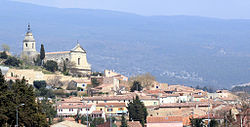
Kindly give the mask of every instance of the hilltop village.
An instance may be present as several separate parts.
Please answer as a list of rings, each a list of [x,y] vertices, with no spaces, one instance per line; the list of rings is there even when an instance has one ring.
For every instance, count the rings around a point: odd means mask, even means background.
[[[36,102],[46,100],[48,105],[51,105],[51,110],[54,110],[54,115],[46,117],[52,127],[69,126],[75,127],[86,126],[108,127],[112,126],[123,127],[160,127],[177,127],[202,125],[211,127],[222,126],[250,126],[249,119],[250,108],[249,107],[249,96],[244,93],[233,93],[228,90],[218,90],[214,91],[204,87],[203,88],[197,87],[195,88],[184,85],[161,83],[156,81],[154,76],[148,73],[131,77],[127,77],[112,70],[107,69],[102,72],[94,72],[87,60],[87,52],[77,41],[76,45],[72,45],[72,49],[65,51],[45,52],[47,48],[41,45],[40,54],[36,48],[36,42],[31,31],[30,25],[29,25],[22,44],[22,51],[19,57],[14,57],[8,51],[8,47],[2,50],[0,56],[0,68],[4,77],[7,82],[16,82],[24,79],[26,85],[33,86],[36,97]]]

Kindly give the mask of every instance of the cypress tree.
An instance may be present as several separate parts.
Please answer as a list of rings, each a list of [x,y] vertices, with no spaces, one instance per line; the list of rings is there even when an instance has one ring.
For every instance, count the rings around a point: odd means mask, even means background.
[[[127,121],[124,114],[122,114],[122,118],[121,125],[120,127],[128,127],[127,122]]]
[[[43,61],[45,57],[45,51],[44,46],[45,45],[41,44],[40,53],[40,59],[43,65]]]
[[[146,122],[147,114],[148,116],[147,110],[143,103],[143,101],[142,103],[137,95],[135,100],[134,98],[133,101],[129,103],[127,108],[129,113],[129,119],[130,121],[134,120],[135,121],[140,121],[140,122],[142,125],[143,127]]]

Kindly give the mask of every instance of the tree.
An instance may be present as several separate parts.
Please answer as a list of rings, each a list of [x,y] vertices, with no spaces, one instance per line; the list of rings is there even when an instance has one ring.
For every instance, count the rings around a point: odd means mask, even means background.
[[[138,96],[137,95],[135,100],[134,98],[133,101],[129,103],[127,108],[129,113],[129,120],[132,121],[132,120],[135,121],[140,121],[140,122],[142,125],[143,127],[146,122],[147,114],[148,116],[147,110],[143,103],[143,102],[140,101]]]
[[[58,67],[57,62],[56,62],[52,60],[48,60],[43,66],[46,70],[53,72],[57,71],[58,69]]]
[[[8,125],[9,126],[13,126],[15,125],[16,117],[16,109],[18,110],[19,118],[19,125],[22,126],[29,126],[44,127],[48,126],[46,119],[46,115],[43,113],[41,105],[37,104],[35,100],[35,95],[32,86],[28,86],[25,79],[19,80],[17,80],[11,84],[7,85],[6,81],[3,78],[2,74],[0,72],[0,119],[0,126],[4,126]],[[22,107],[21,104],[25,104]]]
[[[104,123],[104,119],[101,117],[97,118],[95,118],[90,122],[90,126],[92,127],[96,127],[96,126]]]
[[[16,59],[18,58],[12,57],[8,57],[6,61],[4,63],[5,65],[10,66],[19,67],[20,63],[21,64],[20,60]]]
[[[47,84],[46,81],[42,80],[44,81],[33,81],[33,83],[34,87],[38,89],[43,88],[45,88]]]
[[[128,127],[127,122],[127,121],[124,114],[122,114],[121,126],[119,127]]]
[[[40,59],[43,61],[45,57],[45,51],[44,46],[45,45],[41,44],[40,53]]]
[[[190,123],[191,127],[204,127],[204,124],[203,119],[197,118],[190,118]]]
[[[100,84],[96,78],[91,78],[91,83],[93,87],[96,87],[100,85]]]
[[[45,56],[45,51],[44,46],[45,45],[41,44],[40,53],[39,57],[40,55],[40,64],[42,67],[43,63]]]
[[[211,119],[210,123],[209,121],[209,127],[218,127],[219,123],[214,119]]]
[[[48,99],[46,96],[43,100],[41,100],[40,104],[42,108],[43,113],[47,114],[46,115],[46,119],[47,117],[49,119],[49,123],[51,126],[53,119],[54,118],[55,118],[57,113],[55,109],[52,105],[52,104]]]
[[[143,89],[140,82],[138,81],[134,81],[132,87],[130,88],[130,92],[139,91],[141,91]]]
[[[154,76],[149,73],[144,73],[146,74],[143,74],[132,77],[129,79],[131,84],[135,81],[139,81],[143,87],[149,89],[150,87],[151,86],[152,86],[155,81],[156,81]]]
[[[3,51],[9,52],[10,48],[7,44],[2,44],[1,46]]]
[[[33,59],[35,65],[37,66],[41,66],[42,62],[41,58],[40,60],[40,55],[37,55],[36,60],[34,57],[34,61]]]
[[[0,53],[0,58],[3,59],[7,59],[8,57],[8,56],[6,52],[7,51],[4,51]]]

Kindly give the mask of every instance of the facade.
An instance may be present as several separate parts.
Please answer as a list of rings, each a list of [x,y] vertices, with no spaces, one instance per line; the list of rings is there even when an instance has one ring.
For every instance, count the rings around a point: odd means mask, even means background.
[[[23,41],[22,49],[21,58],[26,59],[30,60],[28,61],[33,61],[34,57],[35,59],[36,57],[39,53],[36,50],[36,42],[31,31],[30,26],[31,25],[28,25],[28,29],[25,35],[25,37]]]
[[[75,71],[85,74],[90,74],[91,72],[91,66],[88,62],[87,60],[86,51],[81,47],[79,43],[74,47],[74,48],[69,51],[57,52],[47,52],[45,55],[45,61],[50,60],[56,61],[59,64],[64,62],[69,62],[73,65],[70,66],[74,66],[71,68],[71,72],[72,71],[76,70]]]
[[[125,113],[126,115],[128,111],[128,109],[127,111],[126,104],[124,103],[98,103],[100,104],[96,104],[96,110],[105,112],[105,114],[113,116],[117,116],[121,115],[120,116]]]

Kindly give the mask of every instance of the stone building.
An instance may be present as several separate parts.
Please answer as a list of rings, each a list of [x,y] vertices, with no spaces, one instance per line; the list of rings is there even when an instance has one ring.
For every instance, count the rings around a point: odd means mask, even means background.
[[[86,51],[81,47],[79,43],[77,43],[77,44],[74,48],[69,51],[55,52],[47,52],[45,55],[45,61],[48,60],[52,60],[57,62],[58,64],[63,63],[63,61],[69,62],[73,64],[73,65],[70,71],[75,70],[78,72],[85,74],[90,74],[91,70],[91,66],[87,61]]]
[[[28,25],[28,29],[25,35],[25,37],[23,41],[22,49],[21,58],[26,59],[33,61],[34,58],[39,54],[36,50],[36,43],[30,28],[30,25]]]

